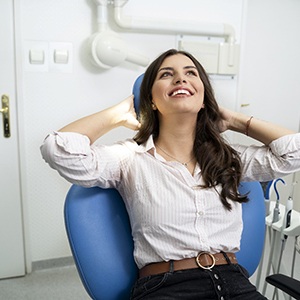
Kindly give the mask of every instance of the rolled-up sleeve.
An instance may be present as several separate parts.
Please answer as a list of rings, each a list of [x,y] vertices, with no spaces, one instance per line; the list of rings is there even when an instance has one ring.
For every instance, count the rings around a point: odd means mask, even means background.
[[[247,146],[235,145],[234,147],[238,152],[240,156],[243,167],[243,174],[242,181],[248,181],[256,180],[259,181],[268,181],[278,177],[282,177],[295,172],[300,171],[300,133],[287,135],[273,141],[269,146]]]
[[[120,156],[118,153],[125,153],[117,149],[120,145],[111,146],[91,145],[87,136],[76,133],[62,132],[54,132],[46,137],[40,149],[44,159],[50,166],[52,168],[58,171],[60,175],[70,182],[87,187],[98,186],[105,188],[116,187],[120,178]]]

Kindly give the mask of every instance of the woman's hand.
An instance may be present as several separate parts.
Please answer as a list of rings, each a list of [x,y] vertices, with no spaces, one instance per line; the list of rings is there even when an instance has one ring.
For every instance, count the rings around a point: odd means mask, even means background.
[[[241,113],[232,111],[224,108],[223,107],[219,107],[220,114],[222,119],[219,124],[219,129],[221,133],[227,130],[232,130],[240,133],[245,134],[256,140],[261,142],[266,145],[268,145],[274,140],[286,135],[295,133],[295,132],[281,126],[255,118],[245,115]]]
[[[228,109],[222,108],[224,107],[219,107],[219,109],[221,117],[221,121],[218,126],[221,133],[229,129],[231,129],[235,113],[236,112],[231,111]]]
[[[124,126],[133,130],[138,130],[141,126],[138,120],[137,120],[133,102],[133,94],[121,102],[111,107],[88,116],[82,118],[69,124],[61,129],[59,131],[66,132],[76,132],[87,136],[90,140],[91,144],[95,142],[97,139],[113,129],[120,126]]]
[[[140,122],[137,119],[137,115],[134,108],[134,100],[133,102],[134,97],[135,96],[131,95],[121,102],[114,107],[114,108],[116,112],[116,118],[117,118],[116,122],[125,127],[134,130],[138,130],[141,126]]]

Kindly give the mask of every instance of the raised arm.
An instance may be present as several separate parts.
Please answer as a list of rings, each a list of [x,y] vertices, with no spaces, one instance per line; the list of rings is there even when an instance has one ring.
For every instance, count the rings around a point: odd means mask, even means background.
[[[220,124],[220,129],[222,132],[228,130],[232,130],[238,132],[243,133],[261,142],[266,145],[268,145],[274,140],[286,135],[296,133],[293,131],[278,125],[258,119],[254,117],[248,116],[241,113],[231,111],[227,109],[220,107],[221,116],[223,119],[222,124]]]
[[[104,110],[82,118],[67,125],[59,130],[61,132],[74,132],[86,135],[90,139],[90,143],[93,143],[100,137],[111,130],[117,127],[122,126],[135,130],[139,130],[140,124],[136,118],[136,114],[134,109],[133,100],[133,96],[130,96],[121,102],[111,107]]]

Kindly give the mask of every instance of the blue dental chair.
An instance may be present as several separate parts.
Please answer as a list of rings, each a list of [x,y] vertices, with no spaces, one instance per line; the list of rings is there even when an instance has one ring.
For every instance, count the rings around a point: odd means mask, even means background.
[[[133,258],[133,243],[128,215],[121,197],[115,189],[87,188],[73,185],[67,195],[65,205],[65,224],[70,245],[76,266],[82,282],[87,292],[93,300],[129,300],[131,287],[139,274]],[[265,226],[265,212],[263,192],[261,186],[258,182],[241,183],[240,188],[241,193],[249,193],[250,202],[243,204],[243,216],[244,228],[241,243],[241,249],[237,254],[237,259],[248,271],[250,275],[254,273],[259,263],[263,249]]]
[[[73,185],[67,194],[64,211],[65,217],[65,224],[70,246],[79,275],[86,290],[92,299],[99,300],[125,300],[130,298],[130,290],[138,275],[138,270],[133,258],[133,243],[128,215],[120,195],[115,189],[87,188]],[[242,234],[241,249],[237,254],[237,258],[240,264],[246,268],[251,276],[255,271],[259,263],[263,249],[265,226],[265,211],[263,190],[259,182],[241,183],[239,189],[242,194],[248,193],[250,202],[243,204],[243,217],[244,229]],[[133,91],[135,98],[135,106],[137,111],[139,98],[139,89],[142,78],[142,74],[134,84]]]

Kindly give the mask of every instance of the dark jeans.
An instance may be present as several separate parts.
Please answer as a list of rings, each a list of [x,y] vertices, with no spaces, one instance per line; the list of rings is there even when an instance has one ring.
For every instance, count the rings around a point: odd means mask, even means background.
[[[252,300],[267,299],[260,294],[248,279],[248,274],[246,270],[239,265],[233,264],[228,265],[219,265],[210,270],[204,270],[200,268],[180,271],[170,272],[162,274],[144,277],[137,280],[132,290],[131,296],[131,300],[136,300],[140,299],[147,300],[197,300],[202,299],[207,300],[211,299],[216,300],[227,300],[231,299],[240,300]]]

